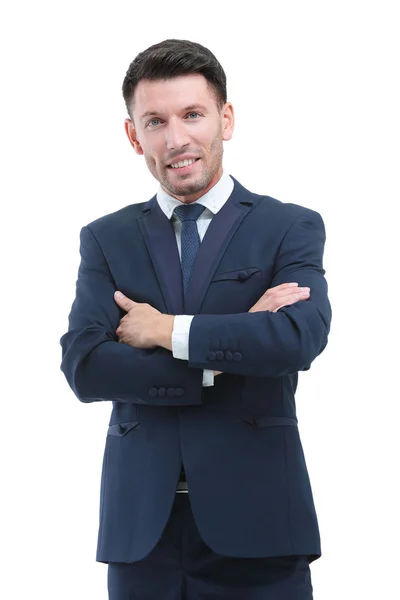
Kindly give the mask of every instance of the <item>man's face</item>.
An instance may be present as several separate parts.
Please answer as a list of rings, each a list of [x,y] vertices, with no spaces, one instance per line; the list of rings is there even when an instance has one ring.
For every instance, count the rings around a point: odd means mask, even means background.
[[[201,74],[191,74],[164,80],[141,80],[135,90],[132,111],[133,122],[127,118],[125,122],[125,128],[130,141],[136,152],[144,155],[148,168],[166,192],[184,202],[188,203],[193,202],[215,185],[222,175],[223,140],[229,140],[232,136],[234,124],[233,107],[228,102],[219,110],[213,91],[207,84],[207,80]],[[191,164],[180,164],[185,160],[189,160]]]

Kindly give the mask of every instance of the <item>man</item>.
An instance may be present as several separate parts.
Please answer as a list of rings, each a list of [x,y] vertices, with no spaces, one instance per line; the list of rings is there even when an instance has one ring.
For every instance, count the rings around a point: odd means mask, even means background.
[[[61,339],[63,351],[62,369],[74,393],[82,402],[113,401],[103,463],[97,560],[108,564],[109,599],[190,600],[311,600],[312,592],[309,563],[321,555],[317,518],[297,425],[294,395],[299,371],[307,370],[327,344],[331,313],[322,263],[325,235],[323,222],[318,212],[249,192],[222,168],[223,142],[232,138],[235,111],[227,100],[225,73],[213,54],[198,43],[170,39],[142,51],[130,65],[122,87],[128,113],[124,126],[130,142],[161,186],[150,202],[127,206],[84,227],[81,232],[81,258],[75,299],[69,318],[69,330]]]

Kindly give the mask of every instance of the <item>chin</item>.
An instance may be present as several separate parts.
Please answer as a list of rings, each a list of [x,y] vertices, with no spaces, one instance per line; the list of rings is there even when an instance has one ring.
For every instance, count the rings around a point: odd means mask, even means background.
[[[207,186],[203,185],[202,181],[196,181],[194,182],[188,183],[182,182],[182,185],[178,186],[174,186],[176,191],[175,193],[178,194],[178,193],[183,196],[188,196],[199,192],[205,188]]]

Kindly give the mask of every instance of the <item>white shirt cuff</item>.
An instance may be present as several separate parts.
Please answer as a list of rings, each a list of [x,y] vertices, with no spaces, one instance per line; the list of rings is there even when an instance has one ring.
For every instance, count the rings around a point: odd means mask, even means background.
[[[194,316],[184,315],[176,315],[174,318],[174,324],[172,334],[172,353],[175,358],[183,360],[189,360],[189,335],[191,323]],[[214,386],[214,370],[203,370],[203,387]]]
[[[186,315],[176,315],[174,319],[174,324],[172,334],[172,353],[175,359],[189,360],[189,334],[191,322],[194,317]]]
[[[206,370],[206,368],[203,372],[203,387],[209,387],[214,385],[214,371],[212,370]]]

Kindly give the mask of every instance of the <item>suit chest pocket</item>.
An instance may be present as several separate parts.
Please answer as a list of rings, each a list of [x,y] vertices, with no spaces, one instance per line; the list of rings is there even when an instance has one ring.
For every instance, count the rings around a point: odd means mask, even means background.
[[[261,268],[255,267],[251,267],[247,268],[243,268],[239,270],[225,272],[214,275],[211,284],[219,282],[224,282],[228,281],[233,282],[237,282],[243,284],[251,278],[255,280],[260,278],[262,272]]]
[[[246,267],[232,271],[226,271],[215,274],[210,283],[201,312],[207,312],[212,311],[211,314],[224,314],[243,312],[247,312],[255,303],[267,289],[265,271],[258,267]]]

